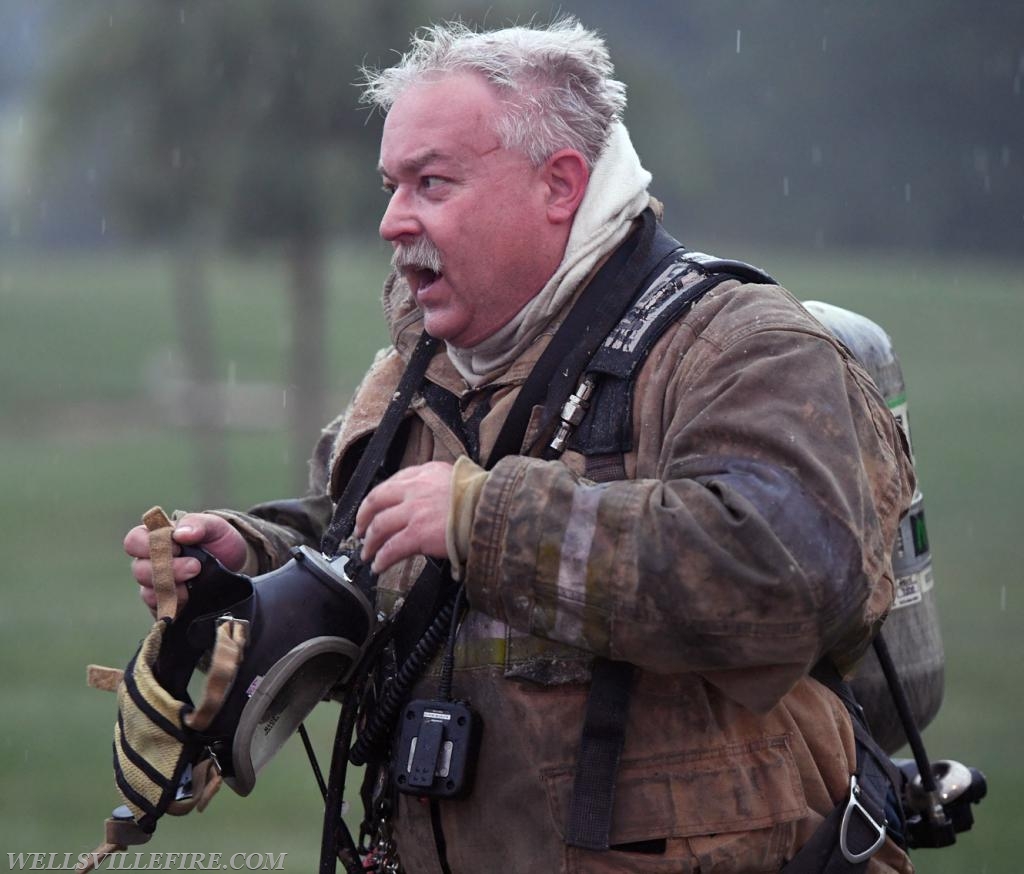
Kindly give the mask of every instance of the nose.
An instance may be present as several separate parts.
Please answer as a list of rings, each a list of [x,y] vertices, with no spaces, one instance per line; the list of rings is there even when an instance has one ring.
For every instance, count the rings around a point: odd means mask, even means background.
[[[392,194],[379,226],[379,234],[386,241],[393,243],[406,236],[415,236],[421,233],[422,229],[408,196],[400,185]]]

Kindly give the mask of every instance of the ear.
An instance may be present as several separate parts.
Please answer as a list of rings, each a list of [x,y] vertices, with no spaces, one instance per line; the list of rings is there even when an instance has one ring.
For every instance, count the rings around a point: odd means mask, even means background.
[[[546,203],[548,218],[553,224],[571,223],[586,191],[589,180],[589,171],[585,159],[578,151],[571,149],[563,149],[551,155],[542,168],[543,177],[547,187],[547,199]]]

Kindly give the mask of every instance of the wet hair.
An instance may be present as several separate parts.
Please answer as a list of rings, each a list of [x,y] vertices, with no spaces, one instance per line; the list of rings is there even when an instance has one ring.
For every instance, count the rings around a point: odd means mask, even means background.
[[[559,149],[574,148],[592,169],[607,142],[613,123],[621,119],[626,104],[625,85],[613,78],[614,70],[603,37],[583,27],[575,17],[563,16],[544,26],[517,26],[491,31],[476,31],[460,22],[446,22],[416,31],[409,50],[395,66],[382,69],[363,68],[362,102],[387,112],[407,88],[446,74],[468,72],[482,75],[498,93],[505,106],[495,124],[495,132],[505,147],[522,151],[536,167]]]

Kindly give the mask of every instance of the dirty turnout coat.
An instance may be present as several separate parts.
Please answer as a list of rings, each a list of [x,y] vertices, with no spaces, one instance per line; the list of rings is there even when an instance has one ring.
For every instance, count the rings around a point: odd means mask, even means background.
[[[888,610],[894,593],[890,554],[899,517],[912,499],[913,473],[893,419],[865,371],[783,288],[730,281],[714,289],[658,340],[636,379],[632,403],[633,446],[624,459],[628,480],[596,484],[583,477],[584,460],[570,451],[557,461],[507,456],[489,473],[473,515],[464,577],[470,607],[458,636],[454,696],[469,701],[485,723],[474,789],[469,798],[439,804],[448,860],[452,872],[777,872],[847,792],[855,754],[849,717],[838,699],[806,673],[826,653],[844,670],[852,669]],[[294,543],[316,544],[359,453],[386,407],[422,326],[402,279],[390,278],[384,294],[395,345],[378,356],[346,413],[326,429],[312,462],[312,496],[225,515],[245,534],[261,572],[282,563]],[[563,839],[593,656],[625,660],[638,667],[618,778],[609,851],[600,853],[568,847]],[[401,465],[486,455],[524,379],[552,335],[548,330],[500,378],[470,390],[441,351],[428,369],[428,379],[454,396],[465,427],[452,428],[420,392],[407,415]],[[440,872],[428,805],[402,795],[394,826],[406,872]],[[380,607],[387,611],[416,578],[422,560],[393,568],[380,579]],[[907,857],[890,842],[871,860],[870,872],[911,871]],[[436,677],[426,676],[417,690],[427,698],[436,695]],[[524,445],[534,444],[535,420]]]

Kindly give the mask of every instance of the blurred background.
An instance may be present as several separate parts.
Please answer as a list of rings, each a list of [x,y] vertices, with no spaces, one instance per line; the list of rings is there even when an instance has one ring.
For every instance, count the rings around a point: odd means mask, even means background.
[[[3,547],[0,631],[4,728],[0,735],[0,866],[11,852],[83,852],[96,845],[116,797],[109,766],[114,697],[84,687],[86,662],[123,666],[150,623],[135,594],[120,540],[146,508],[238,507],[302,491],[307,456],[320,426],[341,409],[377,348],[386,342],[378,298],[389,251],[374,235],[384,202],[375,168],[381,119],[358,106],[358,66],[390,64],[418,25],[457,15],[487,27],[572,12],[605,34],[630,96],[627,123],[666,209],[666,226],[691,247],[758,263],[803,299],[824,300],[862,312],[887,328],[903,361],[918,467],[927,510],[947,660],[945,706],[924,735],[933,758],[955,758],[985,770],[991,786],[975,828],[950,849],[915,854],[919,872],[1018,872],[1024,775],[1019,740],[1024,654],[1019,517],[1024,471],[1017,453],[1024,408],[1020,333],[1024,320],[1024,4],[983,0],[880,2],[597,0],[561,3],[295,0],[233,2],[0,0],[0,525]],[[204,814],[162,821],[147,851],[287,852],[286,870],[310,870],[317,859],[322,804],[299,745],[295,742],[267,768],[248,800],[223,791]],[[325,705],[313,716],[313,738],[326,759],[336,713]]]

